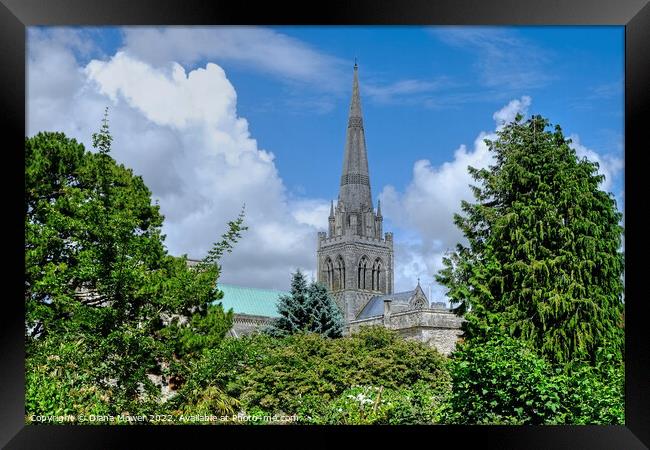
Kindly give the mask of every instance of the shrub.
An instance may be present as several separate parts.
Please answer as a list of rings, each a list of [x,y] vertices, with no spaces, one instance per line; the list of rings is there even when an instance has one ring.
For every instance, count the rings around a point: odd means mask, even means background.
[[[412,386],[419,381],[430,384],[433,389],[443,389],[450,384],[445,359],[434,349],[418,342],[404,340],[392,332],[381,327],[370,327],[350,337],[334,340],[314,334],[298,334],[279,340],[265,342],[274,344],[265,350],[256,364],[248,366],[241,380],[242,402],[248,406],[258,406],[273,412],[295,413],[299,410],[305,410],[305,403],[313,404],[311,397],[316,395],[322,403],[332,401],[349,388],[356,385],[367,385],[395,389]]]
[[[608,425],[613,424],[624,425],[624,363],[616,359],[613,354],[600,349],[597,354],[596,364],[592,365],[582,362],[569,365],[562,376],[566,377],[567,393],[564,397],[567,411],[567,423],[578,424],[597,424]]]
[[[536,351],[521,341],[508,337],[494,337],[486,342],[460,345],[454,355],[451,370],[453,392],[442,414],[442,421],[449,423],[480,424],[624,424],[624,378],[623,363],[617,360],[614,355],[600,350],[596,366],[582,360],[565,365],[553,365]]]
[[[357,386],[347,389],[333,401],[322,408],[313,411],[309,422],[323,424],[350,424],[354,425],[373,424],[432,424],[437,422],[439,410],[448,393],[447,389],[436,388],[424,382],[417,382],[414,386],[404,387],[399,389],[383,388],[383,386]]]
[[[509,337],[496,337],[484,343],[459,345],[454,355],[451,372],[453,389],[445,421],[451,423],[476,424],[528,424],[559,423],[564,422],[561,414],[564,386],[557,386],[551,365],[526,344]]]
[[[447,359],[432,348],[418,342],[405,340],[383,327],[369,327],[350,337],[333,339],[314,333],[301,333],[281,338],[261,334],[238,339],[225,339],[219,346],[207,352],[190,369],[191,376],[173,401],[179,404],[197,404],[201,390],[209,386],[220,386],[224,393],[239,400],[242,410],[249,414],[254,411],[259,415],[283,414],[300,416],[302,421],[312,423],[337,423],[344,419],[334,414],[331,404],[335,402],[345,402],[344,392],[356,386],[372,386],[382,389],[393,402],[388,417],[408,416],[413,423],[428,422],[434,411],[446,396],[450,387]],[[397,391],[409,396],[410,400],[400,410],[397,406]],[[387,407],[387,403],[381,403],[381,412]],[[404,412],[415,407],[415,413]]]

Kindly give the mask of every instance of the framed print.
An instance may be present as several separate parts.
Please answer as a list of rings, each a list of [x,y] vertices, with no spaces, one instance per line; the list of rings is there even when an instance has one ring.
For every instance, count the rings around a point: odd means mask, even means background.
[[[641,226],[642,145],[648,112],[650,8],[645,1],[523,2],[351,2],[313,7],[264,4],[255,7],[224,2],[56,2],[2,0],[3,100],[11,189],[22,190],[24,201],[11,194],[10,231],[25,237],[8,239],[9,257],[25,264],[8,264],[10,287],[23,289],[25,304],[7,300],[3,320],[2,444],[8,447],[122,447],[141,434],[164,445],[172,439],[235,439],[247,446],[251,437],[309,446],[319,432],[342,440],[359,433],[364,438],[477,440],[493,448],[648,448],[648,340],[640,273],[645,239]]]

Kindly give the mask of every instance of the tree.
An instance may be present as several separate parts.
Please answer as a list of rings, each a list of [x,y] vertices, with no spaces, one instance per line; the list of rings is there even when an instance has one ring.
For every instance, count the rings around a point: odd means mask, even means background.
[[[147,375],[161,372],[163,363],[172,357],[174,347],[165,336],[165,317],[184,316],[190,318],[187,326],[204,337],[208,346],[229,327],[227,315],[208,307],[217,296],[218,256],[232,247],[242,229],[241,218],[229,224],[230,230],[206,258],[200,268],[188,268],[186,257],[174,257],[166,253],[161,230],[163,218],[142,178],[110,157],[111,138],[106,114],[101,130],[92,136],[97,153],[88,152],[82,145],[60,133],[40,133],[25,140],[25,292],[28,407],[49,408],[31,413],[61,414],[75,403],[77,409],[117,413],[144,408],[143,398],[155,399],[159,391]],[[61,401],[53,400],[43,380],[62,389]],[[104,406],[82,404],[84,399],[100,400]],[[189,347],[196,348],[197,339],[188,339]],[[81,400],[66,403],[72,398]]]
[[[495,164],[485,169],[468,168],[478,185],[472,187],[476,203],[462,202],[463,215],[455,215],[454,221],[468,239],[468,245],[460,245],[444,259],[445,268],[438,274],[437,280],[448,288],[448,295],[459,313],[464,313],[467,320],[465,331],[467,340],[485,340],[502,332],[530,343],[552,362],[562,363],[576,359],[593,360],[599,348],[610,348],[619,360],[622,356],[623,332],[619,324],[623,306],[623,256],[620,250],[622,233],[621,218],[612,195],[601,190],[599,186],[604,177],[597,174],[598,164],[577,157],[558,125],[551,131],[547,119],[535,115],[525,122],[519,114],[514,122],[504,126],[494,141],[485,140],[495,159]]]
[[[324,336],[334,338],[342,336],[343,328],[343,317],[338,307],[328,292],[326,287],[321,283],[313,282],[308,289],[308,295],[310,300],[312,321],[311,330]]]
[[[308,289],[307,282],[302,272],[298,269],[292,276],[291,289],[291,295],[280,295],[277,307],[279,316],[266,331],[270,334],[276,336],[281,336],[305,330],[308,327],[311,316],[308,310],[309,306]]]
[[[328,293],[326,287],[313,281],[309,286],[301,270],[297,270],[292,276],[291,295],[281,295],[277,306],[279,316],[265,332],[275,336],[283,336],[300,332],[314,332],[330,337],[341,337],[343,325],[342,316],[337,306]]]

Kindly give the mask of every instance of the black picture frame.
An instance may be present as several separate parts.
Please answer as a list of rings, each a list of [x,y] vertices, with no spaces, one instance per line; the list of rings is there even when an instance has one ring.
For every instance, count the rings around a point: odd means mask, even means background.
[[[103,0],[0,0],[0,54],[3,64],[0,73],[0,95],[3,121],[9,131],[3,135],[4,158],[10,160],[3,177],[4,193],[19,191],[24,184],[23,157],[19,149],[25,145],[25,27],[37,25],[209,25],[228,24],[273,25],[380,24],[449,25],[625,25],[625,119],[626,351],[626,426],[545,426],[541,427],[471,426],[395,427],[274,427],[138,426],[120,427],[102,426],[24,425],[24,303],[19,302],[24,263],[22,232],[24,228],[24,207],[19,195],[4,195],[5,204],[11,205],[3,220],[15,234],[5,241],[5,257],[9,292],[5,294],[0,315],[0,445],[10,448],[133,448],[136,437],[144,437],[146,447],[166,447],[175,442],[182,442],[182,448],[201,445],[199,439],[217,445],[240,445],[246,448],[252,438],[264,440],[259,445],[310,447],[341,445],[354,437],[375,441],[408,437],[408,445],[461,445],[471,439],[483,447],[494,448],[641,449],[650,446],[650,391],[648,318],[643,307],[647,300],[641,281],[648,240],[642,221],[643,156],[646,144],[650,90],[650,5],[647,0],[500,1],[460,0],[353,0],[295,4],[268,2],[256,4],[219,0],[204,1],[198,0]]]

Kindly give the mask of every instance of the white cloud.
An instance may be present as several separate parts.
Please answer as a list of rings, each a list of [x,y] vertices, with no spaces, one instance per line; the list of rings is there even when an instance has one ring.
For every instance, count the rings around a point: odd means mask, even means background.
[[[230,61],[245,65],[272,75],[296,81],[308,82],[322,89],[342,89],[343,73],[340,66],[347,64],[334,56],[325,54],[298,40],[271,29],[251,26],[222,26],[196,27],[167,27],[163,28],[143,27],[123,27],[124,51],[136,58],[157,67],[164,67],[174,61],[188,66],[205,60],[218,61]]]
[[[474,53],[477,57],[475,66],[481,83],[486,86],[506,90],[515,90],[530,89],[543,86],[553,79],[547,66],[551,56],[549,52],[522,37],[515,31],[500,28],[488,27],[437,27],[431,29],[432,34],[451,46]]]
[[[398,192],[393,186],[386,186],[380,195],[384,215],[401,230],[413,230],[413,236],[406,236],[402,233],[395,232],[395,245],[396,249],[395,262],[395,287],[400,290],[412,289],[418,277],[423,285],[432,286],[432,301],[441,301],[445,289],[435,284],[433,275],[442,268],[442,258],[445,252],[454,249],[457,242],[464,242],[464,237],[453,222],[453,214],[460,212],[460,200],[473,200],[469,185],[474,182],[467,170],[467,165],[479,168],[488,166],[493,160],[483,139],[495,139],[495,135],[482,132],[476,139],[471,150],[462,144],[454,153],[454,159],[435,168],[428,159],[416,161],[413,168],[413,177],[403,193]]]
[[[519,99],[514,99],[501,109],[493,114],[493,118],[497,124],[497,130],[502,129],[505,124],[514,121],[515,117],[519,114],[526,116],[532,99],[528,96],[523,96]]]
[[[422,102],[421,95],[437,91],[452,84],[450,80],[445,77],[439,77],[439,78],[427,80],[415,79],[405,79],[387,84],[381,84],[369,82],[363,84],[363,94],[378,102],[387,103],[410,98],[417,101]]]
[[[224,257],[222,281],[258,287],[288,288],[291,273],[297,266],[309,271],[315,269],[316,231],[327,223],[328,203],[317,199],[292,199],[287,191],[274,163],[274,154],[260,148],[250,134],[247,121],[237,115],[237,97],[235,89],[220,66],[210,63],[188,72],[178,64],[172,63],[155,66],[127,52],[119,52],[106,60],[93,60],[84,67],[78,66],[71,48],[55,36],[43,34],[30,38],[28,70],[28,135],[44,130],[62,131],[84,143],[89,150],[91,133],[98,130],[105,105],[111,105],[109,118],[113,140],[112,154],[120,162],[134,169],[151,189],[166,218],[163,231],[167,236],[166,243],[172,254],[186,254],[199,259],[225,230],[227,221],[234,219],[245,203],[247,230],[233,252]]]
[[[608,192],[612,190],[615,178],[619,176],[623,170],[624,166],[624,162],[623,158],[610,154],[601,154],[581,144],[579,135],[573,134],[569,136],[572,142],[570,145],[576,152],[577,156],[581,158],[586,158],[591,161],[599,164],[599,173],[605,176],[605,178],[601,183],[601,189]]]

